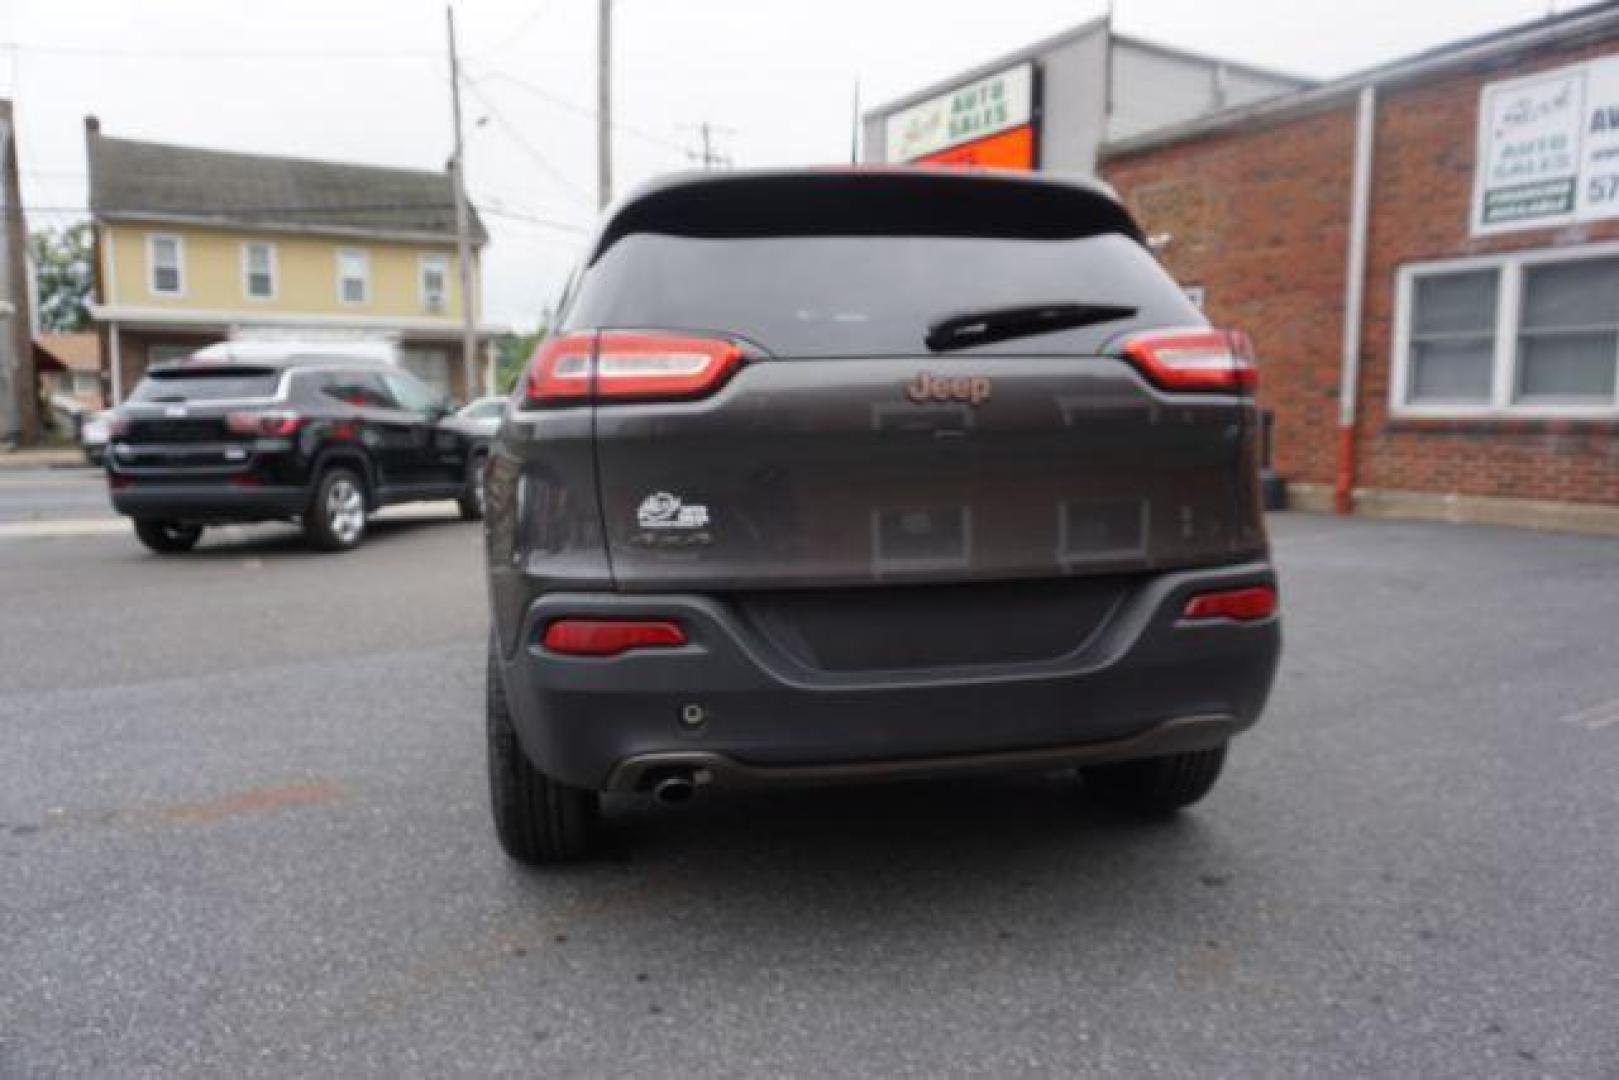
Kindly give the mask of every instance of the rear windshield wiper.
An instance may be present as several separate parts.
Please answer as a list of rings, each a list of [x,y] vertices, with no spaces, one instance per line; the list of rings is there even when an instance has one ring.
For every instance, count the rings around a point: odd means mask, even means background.
[[[1058,302],[986,309],[949,316],[930,324],[925,340],[929,349],[940,352],[1003,341],[1058,330],[1075,328],[1128,318],[1137,314],[1139,308],[1123,305]]]

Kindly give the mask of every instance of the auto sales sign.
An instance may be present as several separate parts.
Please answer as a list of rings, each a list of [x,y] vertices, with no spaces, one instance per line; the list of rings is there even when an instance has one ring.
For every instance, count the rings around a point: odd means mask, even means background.
[[[1034,65],[1025,63],[987,76],[891,114],[885,121],[885,159],[898,163],[923,161],[944,151],[1029,126],[1033,118],[1034,96]]]
[[[1484,86],[1480,101],[1477,162],[1471,225],[1474,236],[1619,217],[1619,57],[1612,57]]]

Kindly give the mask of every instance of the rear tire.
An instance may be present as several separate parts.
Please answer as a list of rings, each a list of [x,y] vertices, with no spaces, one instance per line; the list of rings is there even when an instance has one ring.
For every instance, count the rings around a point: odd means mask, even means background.
[[[462,520],[472,522],[480,521],[484,518],[485,506],[484,468],[487,457],[486,453],[476,453],[469,461],[465,486],[457,501]]]
[[[303,519],[304,532],[309,544],[317,550],[330,552],[350,550],[360,543],[366,533],[366,495],[362,479],[351,468],[337,467],[328,470],[320,476]]]
[[[140,542],[153,552],[160,554],[178,554],[188,552],[194,548],[200,539],[203,529],[201,525],[183,523],[165,519],[151,519],[143,518],[134,520],[134,530]]]
[[[568,786],[546,776],[531,764],[517,737],[498,667],[494,640],[491,634],[487,667],[487,699],[488,764],[492,812],[497,836],[503,850],[513,860],[528,865],[547,865],[580,859],[592,851],[599,830],[600,800],[597,792]]]
[[[1214,748],[1084,768],[1081,773],[1086,792],[1104,804],[1145,816],[1164,817],[1196,802],[1208,794],[1220,776],[1227,753],[1227,743]]]

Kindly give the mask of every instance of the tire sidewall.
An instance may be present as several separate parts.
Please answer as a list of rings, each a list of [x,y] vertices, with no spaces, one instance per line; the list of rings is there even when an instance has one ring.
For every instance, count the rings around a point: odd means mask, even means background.
[[[468,461],[464,490],[457,500],[458,506],[463,520],[472,521],[481,521],[485,515],[485,500],[486,491],[483,487],[483,471],[488,459],[488,450],[480,448],[471,454]]]
[[[365,482],[358,472],[347,466],[333,466],[323,472],[316,484],[305,519],[306,533],[313,546],[322,551],[347,551],[357,547],[366,537],[369,525],[367,517],[362,515],[360,527],[352,538],[346,539],[338,535],[333,528],[328,503],[330,491],[341,480],[346,480],[358,490],[364,500],[366,496]]]

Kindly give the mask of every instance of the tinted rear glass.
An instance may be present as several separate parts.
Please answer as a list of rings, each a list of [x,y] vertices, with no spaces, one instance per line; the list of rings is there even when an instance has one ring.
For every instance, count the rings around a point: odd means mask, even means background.
[[[720,332],[740,336],[782,357],[925,355],[928,325],[952,316],[1010,306],[1069,302],[1131,306],[1139,310],[1129,318],[1077,329],[1053,331],[971,348],[970,352],[1030,355],[1092,353],[1121,332],[1148,327],[1203,325],[1203,318],[1147,250],[1128,235],[1108,233],[1070,238],[939,235],[862,235],[701,237],[638,233],[617,239],[588,270],[566,320],[567,329],[634,328]]]
[[[137,385],[130,398],[134,402],[188,401],[193,402],[263,398],[274,396],[279,374],[272,369],[261,368],[239,369],[192,369],[151,373]]]

